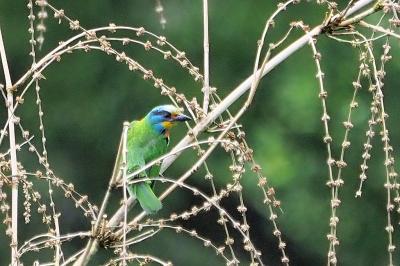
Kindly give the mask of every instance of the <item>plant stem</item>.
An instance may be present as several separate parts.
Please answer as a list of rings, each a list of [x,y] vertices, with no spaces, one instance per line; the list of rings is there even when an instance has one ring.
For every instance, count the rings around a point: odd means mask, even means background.
[[[127,145],[127,137],[130,124],[129,122],[124,122],[123,129],[123,134],[122,157],[122,163],[120,166],[121,171],[123,176],[123,197],[124,219],[123,230],[124,234],[123,238],[122,257],[123,257],[122,266],[126,266],[127,264],[126,259],[127,255],[126,244],[127,219],[127,210],[128,212],[127,203],[128,196],[127,193],[127,154],[128,150]]]
[[[359,25],[372,29],[373,31],[377,31],[388,35],[394,37],[398,39],[400,39],[400,35],[396,33],[382,27],[381,26],[373,25],[361,20],[359,23]]]
[[[203,43],[204,51],[204,77],[203,92],[204,96],[203,103],[203,110],[206,115],[208,112],[209,101],[210,95],[209,74],[209,42],[208,21],[208,0],[203,0],[203,23],[204,39]]]
[[[192,142],[195,138],[197,136],[207,128],[207,126],[215,120],[245,93],[252,88],[252,83],[257,82],[264,76],[294,53],[307,44],[312,38],[320,34],[324,25],[319,25],[294,42],[270,59],[270,60],[238,86],[226,97],[192,129],[191,134],[186,135],[173,149],[171,152],[178,151]],[[367,5],[375,1],[373,0],[360,0],[348,9],[347,15],[351,15]],[[160,173],[162,174],[176,159],[180,155],[180,151],[175,154],[170,156],[163,161]],[[97,249],[97,243],[94,243],[87,254],[86,261],[81,264],[74,264],[74,266],[84,266],[92,255],[94,255]],[[169,187],[164,192],[160,198],[166,198],[177,187],[176,183]],[[131,223],[142,219],[145,215],[144,213],[140,213]],[[182,179],[178,180],[183,182],[189,175],[184,175]],[[116,215],[115,214],[111,220],[115,220]],[[128,203],[128,209],[129,207],[129,201]]]
[[[379,4],[379,0],[374,6],[358,14],[353,17],[341,22],[338,26],[343,27],[351,25],[357,23],[363,19],[364,18],[374,13],[382,8],[383,7]],[[347,12],[350,13],[350,12],[351,11]]]
[[[200,133],[213,121],[248,90],[250,89],[253,80],[255,76],[251,75],[237,87],[226,97],[220,102],[218,106],[193,128],[192,132],[195,137]],[[294,42],[275,56],[271,58],[265,66],[260,76],[264,76],[295,52],[301,48],[309,42],[310,38],[317,36],[321,33],[322,25],[319,25]],[[352,14],[358,10],[374,1],[372,0],[360,0],[354,4],[354,5],[347,13],[348,15]],[[173,150],[178,150],[192,142],[193,136],[187,135],[175,146]],[[179,153],[164,160],[161,169],[162,174],[175,160],[179,155]],[[256,77],[260,74],[261,70],[257,70]]]
[[[13,108],[14,106],[12,84],[5,51],[1,30],[0,27],[0,51],[3,70],[6,83],[7,99],[6,105],[8,109],[8,117],[10,121],[8,125],[9,137],[10,153],[11,161],[12,183],[12,223],[11,250],[11,266],[18,265],[18,199],[18,173],[16,151]]]

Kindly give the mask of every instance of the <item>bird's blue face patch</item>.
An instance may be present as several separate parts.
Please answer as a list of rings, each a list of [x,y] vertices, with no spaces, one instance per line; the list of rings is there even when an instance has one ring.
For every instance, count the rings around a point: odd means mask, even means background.
[[[163,134],[174,125],[175,120],[174,120],[177,115],[181,113],[179,109],[179,108],[176,107],[172,105],[161,105],[163,106],[158,106],[152,109],[148,115],[147,116],[148,120],[155,130],[161,134]]]

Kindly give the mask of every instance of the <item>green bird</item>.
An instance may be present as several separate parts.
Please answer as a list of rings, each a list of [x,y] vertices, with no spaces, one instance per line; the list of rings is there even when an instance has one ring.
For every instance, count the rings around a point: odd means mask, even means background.
[[[176,123],[190,120],[191,118],[182,113],[180,108],[170,105],[162,105],[154,108],[141,120],[131,122],[127,138],[127,174],[132,173],[141,168],[151,161],[161,156],[166,153],[169,142],[170,130]],[[162,208],[161,202],[154,193],[152,189],[152,182],[141,182],[128,186],[128,191],[131,196],[136,198],[145,212],[150,214],[154,214]],[[151,177],[159,177],[160,165],[156,164],[134,177],[134,178]]]

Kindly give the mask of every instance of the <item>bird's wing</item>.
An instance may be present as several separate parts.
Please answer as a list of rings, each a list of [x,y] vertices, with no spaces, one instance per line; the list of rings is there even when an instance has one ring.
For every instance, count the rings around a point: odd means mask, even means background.
[[[128,131],[127,152],[127,171],[128,173],[132,173],[137,170],[145,166],[145,161],[143,149],[138,144],[137,138],[138,138],[142,137],[137,133],[140,133],[138,126],[137,121],[133,121],[130,126],[130,127]],[[147,176],[145,172],[142,173],[136,176],[138,176],[144,177]]]
[[[140,152],[134,152],[137,150],[133,147],[128,147],[133,145],[130,145],[130,140],[133,136],[135,123],[137,121],[133,121],[128,132],[128,141],[127,146],[128,144],[127,163],[127,170],[128,174],[133,172],[137,170],[145,165],[145,162],[143,156],[140,156]],[[121,171],[122,162],[123,158],[122,154],[123,150],[123,137],[124,139],[123,133],[120,138],[120,141],[116,157],[112,174],[112,178],[116,180],[120,180],[122,172]],[[145,174],[141,176],[146,176],[146,174]]]
[[[134,149],[128,149],[127,158],[127,171],[128,173],[132,173],[135,171],[136,171],[145,166],[146,163],[145,162],[144,157],[140,148]],[[144,171],[140,173],[136,176],[144,177],[148,176],[147,175],[146,171]]]
[[[148,170],[147,173],[149,177],[157,177],[159,176],[160,168],[161,168],[160,165],[155,165],[151,166]]]
[[[155,159],[160,156],[165,155],[167,151],[169,143],[169,136],[165,136],[167,137],[160,138],[157,142],[156,147],[157,153],[156,151],[157,157],[153,159]],[[155,164],[150,168],[148,172],[148,176],[152,177],[156,177],[159,176],[161,167],[161,164]]]

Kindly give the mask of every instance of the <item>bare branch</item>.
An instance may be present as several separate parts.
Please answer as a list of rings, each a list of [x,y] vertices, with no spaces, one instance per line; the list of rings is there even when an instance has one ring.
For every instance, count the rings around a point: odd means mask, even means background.
[[[12,225],[11,248],[11,266],[18,265],[18,175],[19,173],[17,165],[16,146],[15,141],[14,118],[13,110],[14,106],[13,92],[12,87],[12,83],[8,66],[4,44],[0,27],[0,51],[4,75],[6,81],[7,101],[6,105],[8,109],[8,118],[10,121],[8,125],[10,148],[11,163],[12,179]]]
[[[210,95],[209,72],[209,42],[208,21],[208,0],[203,0],[203,28],[204,34],[203,32],[204,38],[203,44],[204,52],[204,77],[203,94],[204,92],[203,109],[204,113],[207,114],[208,112],[209,101]]]

